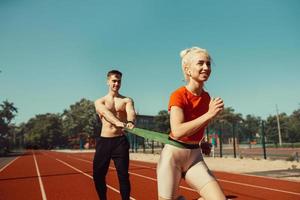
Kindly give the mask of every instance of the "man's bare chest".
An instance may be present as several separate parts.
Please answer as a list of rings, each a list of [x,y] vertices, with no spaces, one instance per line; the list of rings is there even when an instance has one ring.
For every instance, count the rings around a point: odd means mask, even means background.
[[[124,100],[120,99],[113,99],[115,100],[107,101],[105,102],[105,106],[108,107],[106,108],[113,112],[119,113],[120,112],[124,112],[125,110],[126,104]]]

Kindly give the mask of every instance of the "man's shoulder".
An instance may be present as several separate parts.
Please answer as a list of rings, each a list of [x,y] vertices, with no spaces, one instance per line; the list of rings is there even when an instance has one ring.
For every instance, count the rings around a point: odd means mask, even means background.
[[[133,102],[133,99],[130,97],[121,95],[118,97],[127,103],[128,102]]]
[[[124,100],[126,100],[128,102],[133,102],[133,99],[130,97],[125,97]]]
[[[101,97],[95,100],[94,102],[95,106],[97,104],[103,104],[105,101],[105,96],[104,96],[102,97]]]

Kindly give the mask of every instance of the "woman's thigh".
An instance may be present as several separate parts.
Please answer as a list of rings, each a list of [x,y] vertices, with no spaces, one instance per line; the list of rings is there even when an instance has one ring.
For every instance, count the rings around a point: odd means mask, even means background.
[[[157,166],[157,175],[158,191],[158,195],[163,198],[166,199],[174,199],[176,196],[179,185],[182,175],[182,167],[178,161],[178,153],[177,149],[171,148],[165,146],[161,154],[161,156]]]
[[[212,181],[215,181],[215,177],[214,176],[208,168],[204,161],[200,161],[196,163],[188,169],[185,175],[185,179],[188,184],[194,189],[200,192],[203,187],[207,184]]]

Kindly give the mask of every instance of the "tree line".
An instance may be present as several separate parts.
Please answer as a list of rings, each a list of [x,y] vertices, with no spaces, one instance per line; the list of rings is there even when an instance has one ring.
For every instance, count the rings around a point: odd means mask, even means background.
[[[99,133],[101,129],[101,123],[95,111],[93,102],[84,98],[79,101],[71,105],[61,113],[53,113],[39,114],[25,122],[18,125],[13,124],[12,121],[19,111],[12,102],[4,101],[0,106],[0,153],[2,153],[16,147],[36,148],[43,149],[66,148],[80,148],[86,141],[94,139]],[[215,119],[209,123],[207,130],[207,134],[222,134],[223,142],[227,143],[234,131],[239,142],[244,143],[259,142],[261,138],[261,126],[263,120],[265,129],[266,142],[277,145],[279,141],[278,132],[278,121],[276,115],[271,115],[265,120],[253,115],[247,115],[244,117],[239,113],[235,113],[233,108],[228,107],[219,115]],[[294,111],[290,116],[285,113],[280,113],[278,117],[280,126],[282,141],[285,143],[300,143],[300,109]],[[167,110],[161,110],[154,118],[154,126],[152,130],[166,133],[170,133],[169,116]]]
[[[277,115],[269,115],[266,120],[262,120],[261,117],[252,115],[247,115],[244,117],[239,113],[235,113],[233,108],[227,106],[224,111],[210,122],[205,132],[209,135],[213,134],[218,136],[222,135],[223,143],[228,143],[228,140],[233,138],[233,131],[238,142],[247,144],[254,143],[261,143],[262,135],[262,123],[264,123],[264,131],[266,142],[278,146],[279,141],[278,128],[278,123],[280,124],[281,138],[284,143],[289,143],[292,145],[296,143],[300,143],[300,109],[295,110],[290,116],[285,113],[280,113],[277,119]],[[155,118],[155,126],[153,130],[161,132],[170,133],[169,116],[167,110],[161,110]]]

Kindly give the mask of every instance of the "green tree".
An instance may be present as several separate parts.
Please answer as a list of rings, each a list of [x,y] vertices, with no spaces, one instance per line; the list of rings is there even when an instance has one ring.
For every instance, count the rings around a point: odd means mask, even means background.
[[[7,100],[0,104],[1,109],[0,110],[0,152],[7,151],[9,151],[9,146],[10,148],[9,141],[12,136],[13,135],[9,134],[13,132],[11,122],[14,117],[15,117],[17,112],[18,112],[17,108],[13,105],[15,104],[11,102],[8,102]]]
[[[52,149],[58,147],[62,147],[66,145],[66,138],[63,136],[62,131],[62,123],[61,116],[58,114],[54,114],[49,113],[45,114],[37,115],[35,117],[30,119],[26,124],[24,129],[25,133],[25,137],[26,145],[29,148],[35,148]]]
[[[63,122],[63,129],[64,135],[70,138],[80,138],[81,140],[85,140],[89,137],[94,137],[97,133],[98,135],[101,128],[101,123],[100,123],[97,115],[95,110],[94,103],[91,101],[83,98],[78,102],[77,102],[69,107],[70,108],[65,110],[62,116]]]
[[[250,143],[251,142],[255,139],[256,132],[257,133],[259,133],[260,129],[261,118],[251,115],[247,115],[243,122],[242,132],[245,140]]]
[[[25,135],[25,131],[26,123],[22,122],[24,123],[19,124],[15,129],[15,145],[17,148],[21,148],[25,147],[24,140]]]
[[[170,118],[169,114],[167,110],[161,110],[160,112],[159,110],[158,116],[157,114],[154,118],[155,126],[155,131],[161,132],[163,133],[167,133],[167,135],[170,131]]]
[[[287,142],[293,143],[298,142],[300,141],[300,109],[294,111],[291,115],[288,120],[288,133]]]
[[[226,141],[227,139],[232,137],[233,126],[235,126],[235,131],[240,130],[240,127],[238,130],[236,127],[240,126],[243,121],[242,115],[239,113],[234,113],[234,109],[230,107],[226,107],[228,108],[224,108],[224,109],[209,125],[209,129],[213,128],[217,131],[218,129],[223,131],[222,132],[223,141]],[[236,136],[240,136],[239,132],[235,132]]]
[[[277,116],[273,115],[273,116],[271,115],[267,118],[265,128],[265,132],[268,144],[269,143],[274,143],[276,146],[279,142],[279,137],[277,121]],[[281,133],[282,139],[283,142],[287,141],[288,135],[288,121],[289,117],[285,114],[287,113],[283,113],[279,114],[279,120]]]

